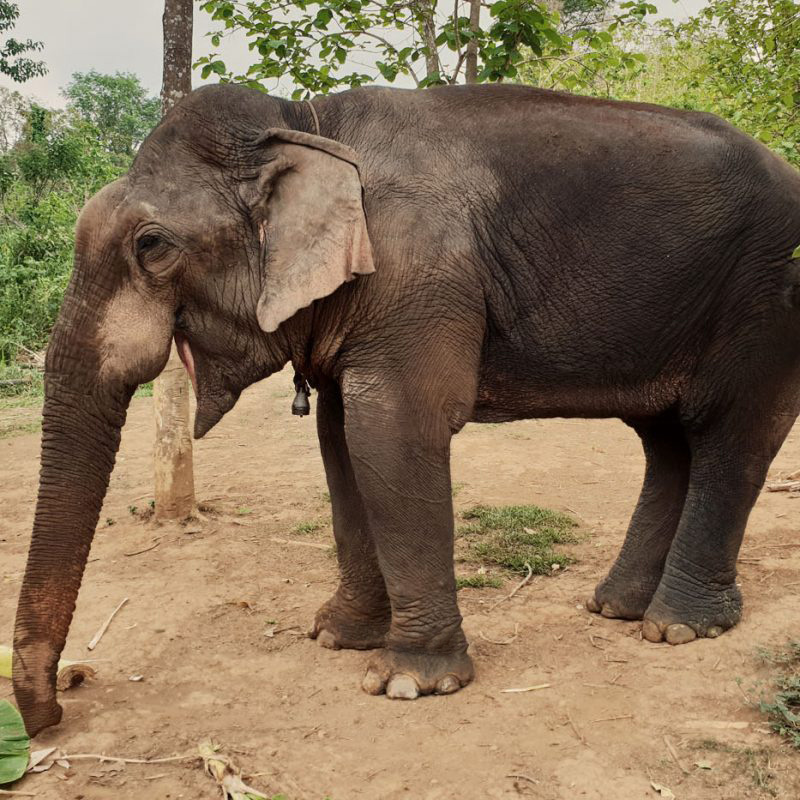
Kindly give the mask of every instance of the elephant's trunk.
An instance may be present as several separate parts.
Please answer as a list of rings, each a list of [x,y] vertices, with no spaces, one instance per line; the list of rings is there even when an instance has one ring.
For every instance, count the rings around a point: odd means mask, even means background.
[[[62,711],[56,700],[57,661],[64,647],[85,565],[117,452],[121,430],[134,387],[115,382],[115,387],[98,379],[101,356],[93,334],[98,329],[87,304],[76,302],[74,290],[66,299],[47,354],[39,491],[29,554],[18,605],[14,637],[13,682],[15,696],[29,734],[33,736],[46,727],[59,723]]]

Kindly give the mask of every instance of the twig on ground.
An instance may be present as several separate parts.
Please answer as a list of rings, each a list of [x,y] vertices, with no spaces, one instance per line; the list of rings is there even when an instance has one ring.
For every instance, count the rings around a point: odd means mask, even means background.
[[[582,744],[586,745],[587,743],[585,738],[581,732],[572,718],[568,710],[566,714],[568,722],[576,736]]]
[[[317,549],[329,550],[331,545],[325,544],[291,540],[274,537],[270,537],[269,540],[275,543],[309,547]]]
[[[63,759],[70,761],[79,760],[98,760],[102,762],[109,762],[139,764],[153,764],[175,762],[185,760],[196,760],[200,757],[196,753],[192,753],[178,756],[150,759],[117,757],[100,754],[80,753],[82,754],[66,754]]]
[[[91,651],[97,646],[115,616],[128,601],[129,600],[126,596],[112,612],[94,636],[87,646],[87,649]]]
[[[539,784],[539,781],[526,775],[522,774],[508,774],[505,778],[526,780],[527,781],[534,784]]]
[[[160,543],[160,539],[155,540],[153,544],[147,548],[136,551],[135,552],[125,553],[122,555],[130,557],[139,555],[150,551],[158,547]]]
[[[800,480],[780,480],[767,483],[765,487],[766,491],[771,492],[787,492],[800,491]]]
[[[610,716],[612,717],[598,718],[591,721],[593,723],[613,721],[631,719],[633,719],[633,715],[629,714],[628,715]]]
[[[523,693],[532,691],[536,691],[552,687],[552,684],[546,683],[548,684],[544,684],[527,687],[519,688],[513,688],[503,689],[499,691],[502,693]]]
[[[15,796],[30,797],[34,797],[37,795],[35,793],[19,791],[7,790],[0,789],[0,796]]]
[[[479,631],[480,638],[489,643],[497,645],[508,645],[514,642],[518,636],[519,628],[519,624],[515,622],[515,628],[514,633],[512,637],[508,639],[503,641],[491,639],[485,636],[482,631]]]
[[[675,748],[671,741],[669,740],[668,736],[664,735],[663,739],[666,745],[671,756],[677,765],[683,773],[688,775],[689,771],[684,765],[681,761]]]
[[[160,773],[158,774],[144,777],[145,780],[156,780],[164,777],[168,777],[170,773]]]
[[[502,603],[513,598],[517,593],[521,589],[529,582],[533,574],[531,565],[527,561],[524,565],[528,571],[526,577],[513,589],[511,593],[495,602],[489,609],[487,613],[490,613],[498,606]]]

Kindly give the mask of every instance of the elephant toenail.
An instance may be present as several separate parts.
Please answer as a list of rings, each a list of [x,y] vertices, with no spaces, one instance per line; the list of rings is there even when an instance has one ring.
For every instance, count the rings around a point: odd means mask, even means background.
[[[438,682],[435,690],[437,694],[450,694],[456,692],[461,686],[460,682],[456,676],[451,674],[448,674],[441,678]]]
[[[419,695],[419,689],[417,683],[411,676],[403,674],[397,674],[390,679],[386,687],[386,696],[392,699],[400,699],[411,700],[416,699]]]
[[[670,644],[675,645],[684,644],[693,641],[697,636],[696,631],[688,625],[677,623],[668,625],[665,632],[666,641]]]
[[[602,608],[600,612],[603,617],[610,618],[618,618],[618,614],[615,611],[611,605],[605,604]]]
[[[716,638],[723,633],[723,629],[719,626],[713,626],[707,630],[707,638]]]
[[[642,632],[643,638],[651,642],[657,643],[663,641],[663,636],[660,627],[654,621],[646,619],[643,623],[642,628]]]
[[[334,634],[327,630],[323,629],[317,635],[317,643],[321,646],[329,649],[336,650],[341,649]]]
[[[600,613],[601,609],[600,605],[594,597],[590,597],[585,600],[584,604],[587,610],[593,613]]]
[[[369,668],[366,672],[362,681],[362,689],[367,693],[371,695],[378,695],[383,693],[385,687],[385,683],[377,671],[373,669]]]

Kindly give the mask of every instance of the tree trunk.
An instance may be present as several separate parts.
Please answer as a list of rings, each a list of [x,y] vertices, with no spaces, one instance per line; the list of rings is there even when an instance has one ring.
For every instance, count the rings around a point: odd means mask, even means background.
[[[467,84],[473,84],[477,83],[478,69],[478,44],[476,39],[471,39],[467,44],[465,63],[465,80]],[[480,0],[470,0],[470,29],[474,34],[479,30],[481,2]]]
[[[154,383],[154,402],[156,425],[156,440],[154,454],[154,482],[155,516],[159,519],[184,519],[192,514],[195,508],[192,442],[190,431],[189,382],[173,342],[168,365]],[[193,18],[192,0],[165,0],[163,23],[164,56],[163,60],[162,113],[166,114],[180,99],[191,91],[192,26]]]
[[[430,78],[442,72],[436,44],[435,5],[435,0],[418,0],[416,7],[419,20],[419,32],[428,51],[426,55],[426,77]]]

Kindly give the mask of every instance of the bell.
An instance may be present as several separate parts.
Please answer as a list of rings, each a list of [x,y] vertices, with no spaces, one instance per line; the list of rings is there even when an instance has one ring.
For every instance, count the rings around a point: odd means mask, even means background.
[[[295,372],[294,385],[296,390],[296,394],[291,407],[292,414],[301,417],[309,415],[310,411],[309,394],[310,396],[310,387],[308,383],[300,373]]]

